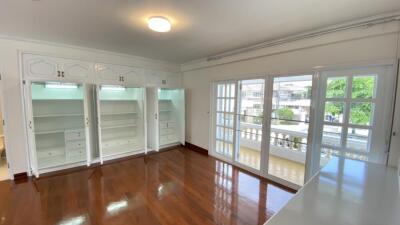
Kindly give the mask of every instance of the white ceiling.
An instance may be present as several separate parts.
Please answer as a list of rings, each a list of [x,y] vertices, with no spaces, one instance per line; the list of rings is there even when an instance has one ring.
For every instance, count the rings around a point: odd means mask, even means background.
[[[400,10],[400,0],[150,0],[144,1],[136,0],[0,0],[0,34],[82,46],[159,59],[180,63],[222,52],[228,50],[327,26],[375,15]],[[171,33],[159,34],[148,30],[146,26],[146,18],[155,15],[160,15],[170,18],[173,23],[173,29]]]

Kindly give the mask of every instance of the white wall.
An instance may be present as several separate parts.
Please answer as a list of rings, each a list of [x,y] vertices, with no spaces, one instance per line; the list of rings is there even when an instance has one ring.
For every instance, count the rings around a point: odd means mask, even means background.
[[[4,95],[4,114],[6,122],[6,129],[7,147],[10,154],[7,157],[10,163],[11,169],[14,174],[24,172],[28,170],[26,143],[24,136],[24,126],[23,105],[21,95],[21,87],[18,51],[25,51],[43,53],[50,55],[75,59],[79,59],[92,62],[100,62],[156,69],[173,72],[179,72],[178,65],[160,61],[108,52],[91,49],[81,48],[70,46],[47,43],[21,40],[15,40],[4,38],[0,39],[0,68],[2,68]]]
[[[392,132],[394,132],[397,134],[394,136],[392,136],[391,140],[391,144],[389,160],[389,165],[398,165],[398,166],[400,170],[400,69],[399,71],[398,77],[399,79],[397,85],[397,89],[395,106],[394,119],[393,128]],[[398,48],[398,56],[400,56],[400,48]],[[400,46],[400,37],[398,41],[398,46]],[[400,68],[400,64],[399,67]]]
[[[230,57],[215,61],[208,62],[204,61],[197,61],[182,65],[183,75],[183,84],[187,91],[187,130],[186,135],[187,141],[206,149],[209,149],[210,90],[211,82],[217,80],[224,80],[236,78],[250,78],[262,75],[275,74],[290,74],[306,72],[312,72],[316,66],[332,67],[345,65],[349,66],[354,65],[361,65],[383,60],[394,61],[397,57],[397,45],[399,33],[399,23],[393,23],[375,26],[367,29],[361,29],[339,32],[307,40],[303,40],[269,48]],[[399,142],[396,151],[400,151],[400,140]],[[400,129],[397,134],[400,136]]]

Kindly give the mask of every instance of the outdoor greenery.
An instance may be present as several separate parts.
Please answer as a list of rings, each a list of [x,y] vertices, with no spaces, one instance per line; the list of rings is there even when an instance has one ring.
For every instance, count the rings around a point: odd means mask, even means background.
[[[292,109],[286,107],[284,108],[277,109],[276,108],[275,113],[277,117],[277,118],[285,120],[293,120],[294,116],[294,113]]]
[[[361,77],[354,77],[352,83],[352,98],[372,98],[374,90],[375,84],[375,76],[363,76]],[[370,121],[372,109],[372,103],[357,103],[350,106],[350,123],[355,124],[364,125],[368,125]],[[347,85],[346,78],[339,78],[332,80],[328,83],[326,97],[329,98],[341,98],[345,97],[346,85]],[[328,102],[325,107],[325,111],[333,116],[337,117],[343,113],[343,103],[334,102]]]

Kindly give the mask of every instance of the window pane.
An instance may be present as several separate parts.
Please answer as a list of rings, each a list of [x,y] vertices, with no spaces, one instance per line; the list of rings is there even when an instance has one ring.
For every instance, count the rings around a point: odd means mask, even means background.
[[[233,144],[225,143],[225,155],[231,157],[233,154]]]
[[[226,102],[227,105],[226,112],[232,112],[233,114],[234,110],[234,99],[227,99]]]
[[[224,139],[224,128],[222,127],[217,126],[216,129],[216,138],[222,140]]]
[[[224,142],[217,140],[216,143],[216,152],[221,153],[223,153],[224,146]]]
[[[374,95],[376,76],[377,75],[370,75],[368,76],[356,76],[353,78],[352,85],[352,98],[372,98]]]
[[[224,128],[226,129],[224,129],[225,135],[225,140],[229,142],[233,142],[233,129]]]
[[[263,120],[262,114],[261,116],[250,116],[240,115],[240,122],[243,123],[248,123],[256,125],[258,125],[262,126],[262,122]]]
[[[218,96],[216,97],[225,97],[225,85],[223,84],[218,84],[218,88],[217,86],[218,92]]]
[[[281,148],[279,149],[285,148],[289,150],[295,151],[299,151],[305,153],[307,150],[307,134],[305,133],[289,134],[285,133],[272,129],[271,131],[270,144],[272,151],[277,148]]]
[[[367,152],[368,150],[368,145],[370,133],[370,130],[368,129],[348,128],[347,143],[347,148]]]
[[[350,107],[350,121],[348,121],[352,124],[361,125],[370,125],[372,113],[372,109],[373,105],[372,103],[352,103]]]
[[[312,87],[312,75],[305,75],[301,76],[280,77],[274,79],[272,106],[272,118],[284,120],[292,120],[303,121],[308,122],[310,115],[311,93]]]
[[[347,82],[347,78],[345,77],[331,77],[327,79],[326,98],[343,98],[345,97]]]
[[[217,113],[217,114],[216,118],[217,116],[216,123],[217,125],[224,126],[224,114],[222,113]]]
[[[225,114],[225,126],[228,127],[232,127],[233,129],[234,116],[233,114]]]
[[[341,123],[343,123],[344,104],[344,102],[326,102],[325,105],[325,111],[324,120],[328,122]]]
[[[341,146],[341,139],[342,127],[338,126],[334,126],[324,125],[323,130],[322,143],[326,145],[335,146]]]
[[[227,93],[227,97],[233,97],[231,98],[235,97],[235,84],[231,84],[229,85],[228,83],[227,88],[228,88]]]
[[[221,112],[225,111],[225,99],[218,98],[217,101],[217,111]]]

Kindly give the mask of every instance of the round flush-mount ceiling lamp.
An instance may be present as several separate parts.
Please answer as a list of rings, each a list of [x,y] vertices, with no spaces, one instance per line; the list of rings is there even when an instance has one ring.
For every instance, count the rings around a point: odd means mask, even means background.
[[[155,17],[150,17],[148,20],[148,27],[152,30],[156,32],[169,32],[171,29],[171,24],[169,20],[167,18],[159,16],[153,16]]]

